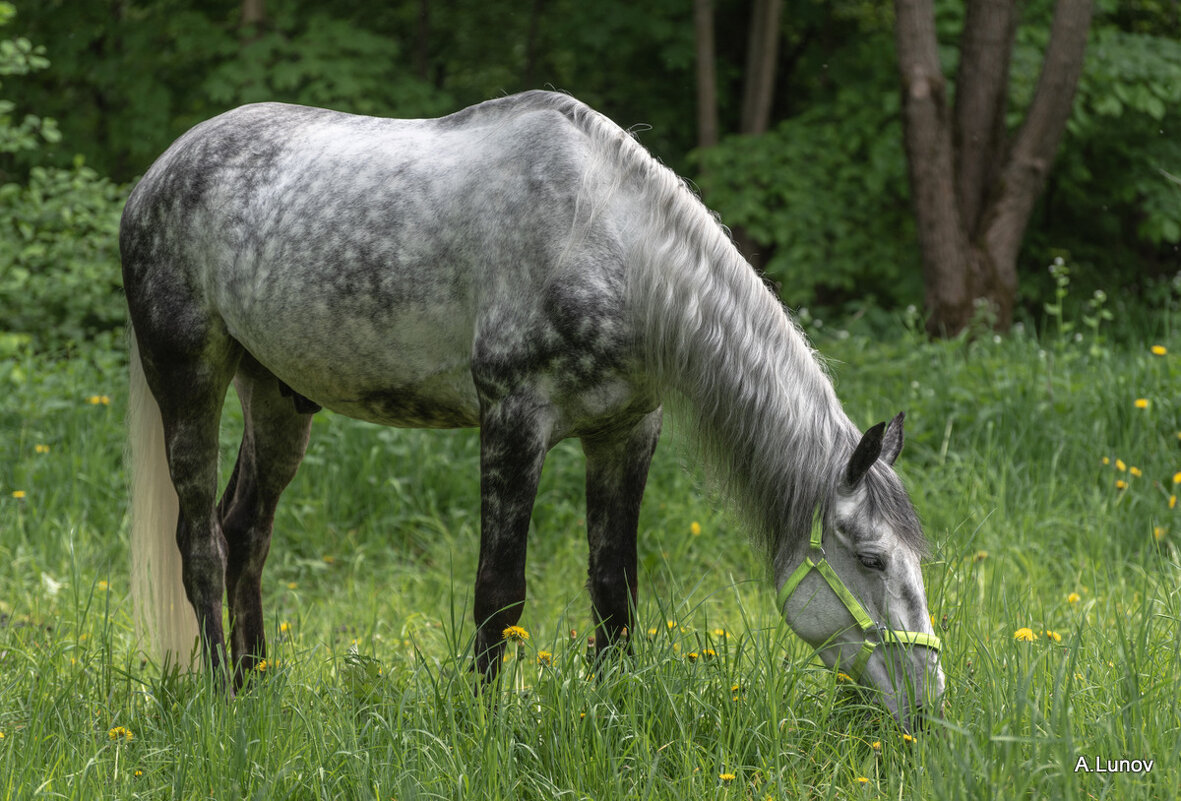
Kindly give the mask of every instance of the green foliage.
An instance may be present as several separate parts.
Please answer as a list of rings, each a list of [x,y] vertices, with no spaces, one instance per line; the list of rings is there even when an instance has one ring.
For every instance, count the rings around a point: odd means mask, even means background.
[[[39,347],[60,348],[119,326],[125,316],[118,270],[117,235],[123,192],[76,159],[71,169],[34,167],[26,183],[0,184],[0,331],[8,342],[33,342]],[[36,149],[42,140],[56,142],[57,134],[53,121],[29,115],[17,124],[9,115],[15,104],[0,99],[0,152]],[[20,38],[0,41],[0,75],[22,75],[48,67],[43,48]],[[8,22],[14,11],[9,4],[0,4],[0,25]]]
[[[121,326],[126,316],[118,264],[117,231],[125,191],[78,162],[72,169],[34,168],[26,185],[8,184],[0,187],[0,318],[3,330],[29,334],[39,347],[56,348],[83,341],[100,332]]]
[[[325,13],[312,13],[299,17],[290,7],[271,21],[267,29],[247,38],[240,46],[231,33],[219,29],[220,39],[210,36],[214,51],[222,56],[203,84],[204,93],[212,103],[228,107],[248,102],[279,100],[326,107],[345,108],[358,114],[395,113],[401,116],[431,116],[452,111],[453,100],[398,68],[397,44],[346,20],[336,19]]]
[[[1109,285],[1113,275],[1122,276],[1123,287],[1146,295],[1181,269],[1177,254],[1181,236],[1181,187],[1167,178],[1181,168],[1181,141],[1173,134],[1181,124],[1181,46],[1173,37],[1121,30],[1104,18],[1098,19],[1092,35],[1071,118],[1041,208],[1031,225],[1024,253],[1032,274],[1022,292],[1035,299],[1048,289],[1037,267],[1062,252],[1068,253],[1079,281],[1094,288]]]
[[[35,149],[42,142],[59,142],[60,134],[54,120],[27,113],[18,123],[13,116],[17,105],[9,100],[0,99],[0,153],[11,153]],[[0,40],[0,76],[23,75],[48,68],[49,64],[44,46],[35,46],[25,37]],[[15,8],[9,3],[0,3],[0,26],[8,24],[15,15]]]
[[[1155,246],[1181,243],[1181,189],[1161,173],[1181,169],[1181,143],[1172,133],[1181,123],[1181,43],[1160,37],[1105,29],[1095,33],[1071,123],[1071,135],[1083,141],[1082,153],[1074,152],[1059,187],[1067,195],[1061,199],[1074,215],[1112,216],[1135,219],[1138,239]],[[1096,184],[1104,188],[1096,194]]]
[[[771,249],[765,268],[792,303],[837,305],[847,300],[890,308],[920,302],[922,291],[899,116],[899,96],[891,75],[864,86],[840,90],[761,137],[731,136],[715,148],[699,154],[700,180],[707,203],[719,210],[726,224],[743,227],[754,240]],[[842,82],[841,74],[853,74],[880,52],[881,40],[866,39],[860,57],[832,65],[835,80]]]

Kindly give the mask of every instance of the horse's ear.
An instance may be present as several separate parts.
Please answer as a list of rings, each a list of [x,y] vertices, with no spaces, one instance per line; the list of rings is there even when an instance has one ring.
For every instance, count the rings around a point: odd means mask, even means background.
[[[852,489],[858,485],[872,466],[882,453],[883,439],[886,425],[883,421],[866,431],[851,457],[847,466],[844,476],[844,485],[846,489]]]
[[[886,464],[893,465],[902,449],[904,442],[903,428],[904,412],[900,412],[896,417],[891,420],[885,430],[880,457]]]

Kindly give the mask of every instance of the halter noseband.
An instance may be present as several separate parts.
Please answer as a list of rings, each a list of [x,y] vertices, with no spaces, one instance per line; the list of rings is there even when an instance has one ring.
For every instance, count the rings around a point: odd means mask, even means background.
[[[938,652],[941,648],[941,639],[933,634],[890,629],[873,621],[863,605],[846,586],[827,560],[822,545],[822,530],[816,526],[811,536],[809,553],[788,579],[778,594],[778,605],[781,612],[785,612],[785,606],[806,575],[814,569],[819,573],[857,623],[865,636],[865,640],[849,672],[850,679],[858,681],[876,647],[883,642],[911,646],[918,645]]]

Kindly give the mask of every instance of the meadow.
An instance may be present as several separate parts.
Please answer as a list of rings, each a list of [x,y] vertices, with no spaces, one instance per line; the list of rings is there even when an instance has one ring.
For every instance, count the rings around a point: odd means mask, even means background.
[[[582,455],[576,442],[563,443],[549,457],[531,528],[524,641],[512,645],[500,684],[476,698],[470,671],[471,599],[478,545],[478,442],[474,432],[392,431],[318,413],[307,460],[281,504],[264,586],[271,654],[244,694],[228,702],[206,678],[166,676],[139,656],[130,612],[123,440],[125,366],[117,336],[50,358],[0,338],[0,798],[546,799],[1174,798],[1181,796],[1181,597],[1177,545],[1181,538],[1181,411],[1176,404],[1181,344],[1166,313],[1145,314],[1108,339],[1100,317],[1068,322],[1053,308],[1045,332],[927,342],[912,321],[898,321],[884,338],[808,323],[850,416],[863,428],[905,409],[908,441],[898,464],[933,544],[924,576],[948,682],[944,715],[913,736],[823,668],[778,618],[767,570],[669,423],[653,468],[641,520],[639,623],[632,656],[596,668],[586,659],[590,601],[586,598]],[[224,481],[241,426],[232,392],[223,427]],[[1153,760],[1149,772],[1109,772],[1119,759]]]

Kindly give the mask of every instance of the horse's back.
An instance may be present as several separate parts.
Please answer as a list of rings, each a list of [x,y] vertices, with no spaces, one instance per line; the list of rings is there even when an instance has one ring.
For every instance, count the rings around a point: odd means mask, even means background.
[[[586,135],[571,121],[572,99],[532,92],[483,104],[435,120],[393,120],[280,104],[247,105],[205,122],[183,136],[153,165],[129,200],[120,234],[128,299],[137,328],[154,317],[163,326],[198,309],[286,383],[321,404],[366,419],[401,425],[475,425],[480,411],[471,360],[484,356],[501,359],[513,336],[562,348],[574,329],[555,312],[612,329],[612,348],[621,343],[619,252],[608,227],[575,231],[588,151]]]

